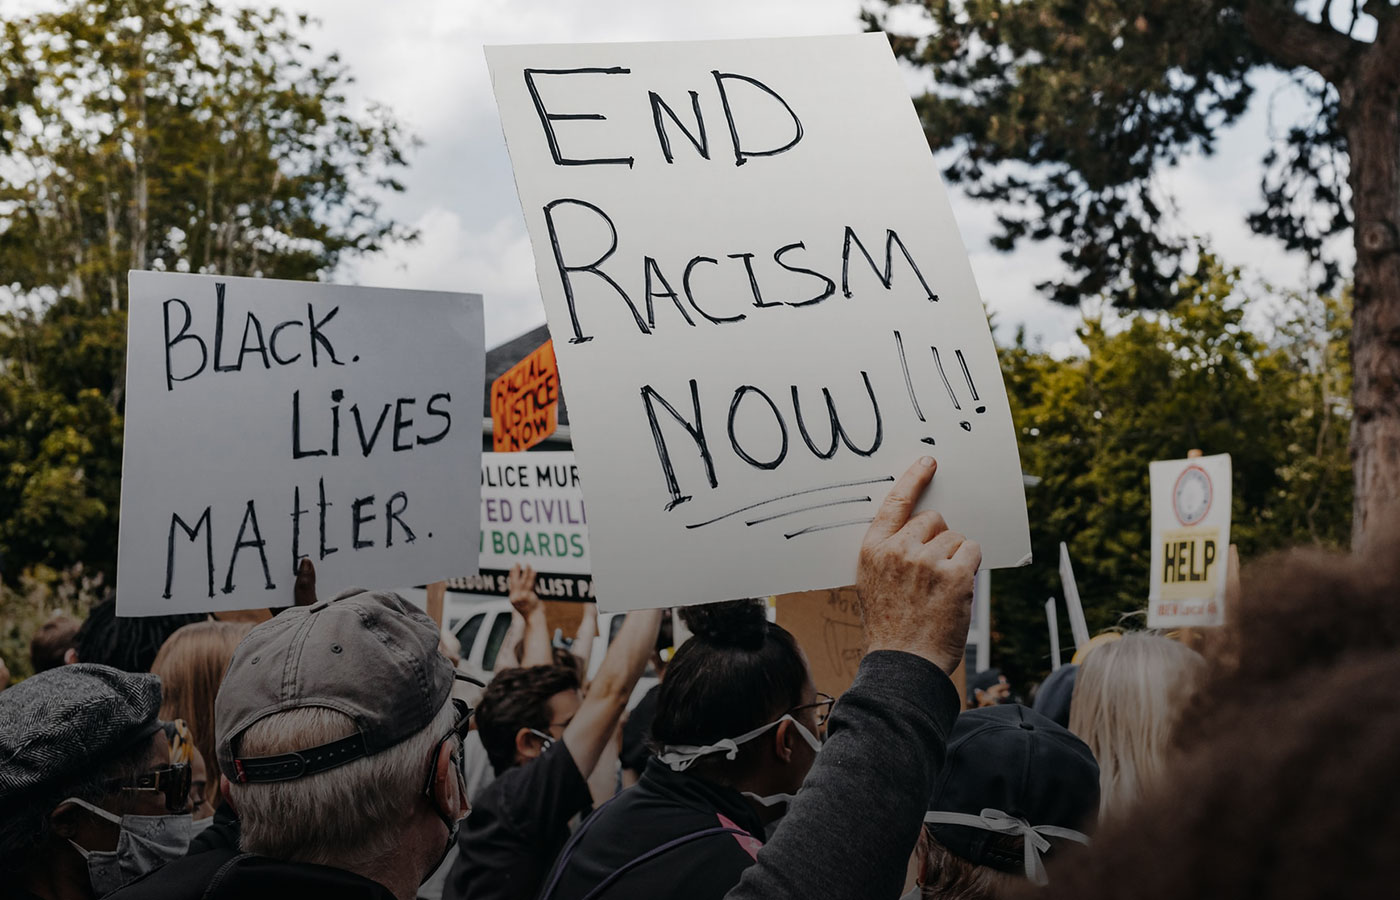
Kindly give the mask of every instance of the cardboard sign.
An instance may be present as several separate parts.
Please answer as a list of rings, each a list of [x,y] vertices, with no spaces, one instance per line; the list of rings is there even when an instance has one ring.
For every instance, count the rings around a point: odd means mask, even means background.
[[[537,572],[536,593],[544,600],[594,600],[588,530],[588,517],[579,483],[578,468],[572,452],[483,453],[481,464],[481,526],[478,575],[452,580],[455,589],[508,597],[508,569],[517,563],[533,566]]]
[[[1055,600],[1052,596],[1046,602],[1045,607],[1050,639],[1052,672],[1062,666],[1059,638],[1057,609]]]
[[[305,557],[316,565],[318,594],[325,599],[350,586],[378,587],[429,582],[476,565],[478,480],[461,476],[479,467],[484,341],[480,295],[373,289],[258,279],[131,272],[128,365],[117,590],[118,613],[127,616],[291,605],[296,565]]]
[[[1090,640],[1079,592],[1073,571],[1071,559],[1065,542],[1060,542],[1060,553],[1059,570],[1065,595],[1071,630],[1077,652],[1087,646]]]
[[[842,588],[780,595],[776,597],[776,623],[793,635],[805,652],[816,689],[837,698],[851,685],[864,653],[862,626],[855,587]]]
[[[783,40],[487,48],[487,55],[562,375],[570,384],[571,434],[586,488],[598,592],[606,609],[646,608],[664,599],[678,605],[854,582],[858,542],[894,479],[921,455],[935,455],[941,468],[922,504],[942,512],[953,527],[982,543],[986,568],[1028,563],[1031,549],[1015,435],[988,324],[936,165],[885,36],[871,34]]]
[[[1230,455],[1221,455],[1150,463],[1152,510],[1152,549],[1149,588],[1148,627],[1155,628],[1220,625],[1224,622],[1226,600],[1232,478]]]
[[[551,339],[535,350],[493,382],[491,394],[491,407],[493,423],[493,447],[496,452],[524,451],[553,434],[557,430],[558,402],[560,397],[558,373]]]

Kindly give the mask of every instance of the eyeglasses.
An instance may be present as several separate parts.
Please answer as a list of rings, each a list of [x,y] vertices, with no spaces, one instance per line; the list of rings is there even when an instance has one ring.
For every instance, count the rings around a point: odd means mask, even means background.
[[[794,706],[787,711],[788,714],[811,708],[816,710],[815,719],[815,724],[819,727],[825,724],[829,718],[836,699],[822,692],[817,692],[815,702]]]
[[[157,791],[164,794],[166,807],[169,812],[178,813],[187,811],[192,775],[191,766],[186,763],[176,763],[141,774],[126,778],[113,779],[105,782],[106,789],[113,791]]]
[[[451,757],[457,771],[459,785],[464,787],[466,782],[465,756],[463,743],[470,730],[471,719],[474,709],[463,700],[452,698],[452,703],[456,712],[456,718],[451,730],[435,744],[425,784],[424,794],[431,799],[433,794],[433,783],[436,770],[436,763],[442,748],[449,740],[457,739],[457,747]],[[455,672],[454,678],[480,687],[484,687],[481,681]]]

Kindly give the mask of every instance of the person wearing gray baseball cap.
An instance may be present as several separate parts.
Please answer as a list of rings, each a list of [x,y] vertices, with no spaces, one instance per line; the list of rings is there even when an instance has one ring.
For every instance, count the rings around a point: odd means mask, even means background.
[[[103,896],[186,852],[191,823],[187,805],[191,774],[187,765],[170,765],[170,746],[157,716],[161,699],[160,679],[150,674],[132,674],[96,664],[77,664],[42,672],[0,693],[0,897],[9,900],[87,900]]]
[[[240,854],[216,851],[189,856],[113,895],[113,900],[231,900],[237,898],[323,897],[409,900],[442,858],[468,808],[460,744],[470,725],[471,708],[451,696],[455,675],[451,662],[438,651],[439,629],[426,615],[395,594],[350,591],[333,600],[291,609],[254,628],[236,649],[215,703],[217,755],[223,793],[241,820]]]

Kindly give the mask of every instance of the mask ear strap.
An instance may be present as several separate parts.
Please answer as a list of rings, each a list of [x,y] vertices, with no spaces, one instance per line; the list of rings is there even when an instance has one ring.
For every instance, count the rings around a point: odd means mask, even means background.
[[[62,803],[70,803],[85,809],[93,814],[114,824],[121,825],[121,817],[93,804],[76,797],[68,797]]]

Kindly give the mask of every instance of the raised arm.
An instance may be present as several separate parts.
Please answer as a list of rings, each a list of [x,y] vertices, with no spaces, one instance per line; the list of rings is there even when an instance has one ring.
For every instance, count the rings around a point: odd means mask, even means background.
[[[522,617],[524,623],[521,655],[519,661],[520,666],[527,667],[552,664],[553,657],[546,614],[542,602],[535,591],[536,573],[530,565],[521,566],[518,562],[511,569],[508,577],[509,597],[514,610]]]
[[[583,616],[575,636],[571,651],[579,658],[581,670],[587,675],[594,643],[598,632],[598,616],[596,603],[589,602],[584,605]]]
[[[563,739],[579,771],[586,775],[593,771],[625,708],[632,691],[644,670],[654,647],[662,616],[662,610],[643,610],[628,613],[616,637],[611,643],[596,676],[591,682],[582,704],[564,733]]]
[[[947,739],[962,703],[949,677],[963,655],[970,618],[974,575],[981,558],[980,546],[949,530],[937,512],[912,513],[916,502],[933,477],[935,463],[927,456],[911,467],[892,489],[866,535],[860,551],[857,582],[867,649],[855,682],[835,706],[824,748],[773,838],[725,900],[804,900],[811,897],[898,898],[936,775],[944,760]]]

